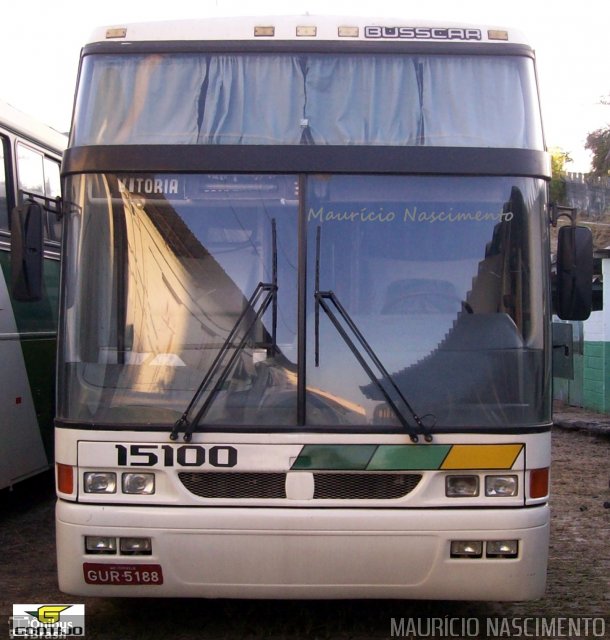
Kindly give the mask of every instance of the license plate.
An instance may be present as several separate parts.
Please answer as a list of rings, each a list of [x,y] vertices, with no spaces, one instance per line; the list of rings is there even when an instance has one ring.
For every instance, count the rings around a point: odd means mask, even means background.
[[[83,569],[84,579],[87,584],[100,585],[154,586],[163,585],[163,577],[161,565],[155,564],[137,564],[139,565],[123,564],[83,563]]]

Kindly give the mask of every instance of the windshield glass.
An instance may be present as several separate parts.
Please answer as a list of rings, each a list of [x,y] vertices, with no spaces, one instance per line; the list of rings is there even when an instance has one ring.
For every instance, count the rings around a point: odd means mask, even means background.
[[[190,54],[101,54],[85,56],[80,75],[71,145],[142,144],[275,144],[439,146],[489,147],[543,149],[533,59],[515,56],[464,55],[310,54]]]
[[[103,175],[71,176],[66,191],[74,205],[67,224],[63,338],[60,372],[62,378],[59,417],[84,422],[172,426],[191,403],[199,426],[340,429],[358,428],[382,429],[414,424],[413,412],[440,428],[524,425],[546,421],[550,409],[542,403],[548,379],[544,354],[545,262],[542,257],[544,182],[536,179],[390,176],[155,175]]]

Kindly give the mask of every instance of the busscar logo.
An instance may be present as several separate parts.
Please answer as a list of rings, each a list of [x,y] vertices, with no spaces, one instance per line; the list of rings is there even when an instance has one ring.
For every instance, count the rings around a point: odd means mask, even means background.
[[[10,621],[10,637],[15,638],[27,637],[32,638],[57,638],[80,637],[85,636],[85,613],[83,604],[19,604],[13,606],[13,615]]]
[[[482,38],[481,30],[469,28],[445,27],[420,27],[398,26],[365,26],[365,38],[374,39],[423,40],[437,40],[480,41]]]

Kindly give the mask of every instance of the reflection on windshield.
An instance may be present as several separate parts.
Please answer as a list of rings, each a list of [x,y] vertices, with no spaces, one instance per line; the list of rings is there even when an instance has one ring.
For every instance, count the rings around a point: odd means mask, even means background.
[[[81,207],[69,222],[73,260],[66,260],[66,333],[61,374],[67,378],[60,408],[61,417],[73,420],[172,426],[187,412],[192,428],[284,427],[401,429],[401,420],[392,405],[401,406],[405,417],[434,415],[435,427],[515,425],[545,420],[548,408],[541,405],[546,377],[542,317],[545,293],[541,252],[543,182],[527,179],[376,176],[311,176],[303,193],[296,176],[167,175],[84,176],[71,178],[72,197]],[[369,376],[325,312],[315,321],[320,289],[332,292],[386,371]],[[274,291],[254,304],[251,295],[267,282]],[[316,229],[321,228],[323,240],[316,256]],[[77,268],[79,261],[97,269]]]

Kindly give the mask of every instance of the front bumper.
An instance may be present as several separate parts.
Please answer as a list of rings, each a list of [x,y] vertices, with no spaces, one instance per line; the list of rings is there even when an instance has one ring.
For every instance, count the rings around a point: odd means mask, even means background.
[[[78,504],[60,500],[57,505],[57,543],[60,590],[74,595],[152,597],[269,598],[385,598],[511,601],[541,598],[545,589],[549,528],[549,510],[547,505],[525,508],[493,509],[380,509],[201,508],[149,506],[112,506]],[[148,537],[152,538],[152,556],[86,555],[83,541],[85,536]],[[90,585],[85,579],[84,565],[92,563],[119,567],[159,567],[163,579],[145,583],[113,584],[111,579]],[[518,558],[450,558],[450,540],[498,540],[519,539]]]

